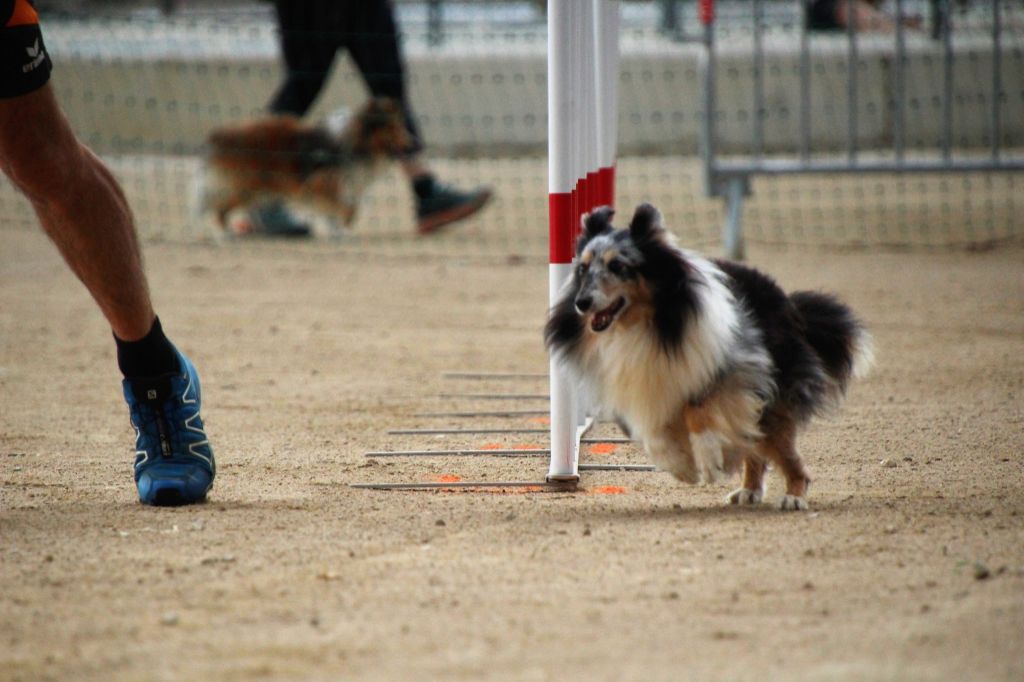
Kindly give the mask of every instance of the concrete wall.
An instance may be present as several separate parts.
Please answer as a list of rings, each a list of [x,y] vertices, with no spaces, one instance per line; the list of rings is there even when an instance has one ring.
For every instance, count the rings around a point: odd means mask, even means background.
[[[167,41],[162,34],[123,37],[113,30],[110,49],[59,30],[51,48],[58,66],[53,79],[61,99],[78,132],[101,152],[145,151],[179,154],[198,150],[211,127],[259,114],[280,80],[281,72],[272,33],[218,33],[208,40],[190,37]],[[484,155],[543,152],[546,144],[546,44],[543,34],[517,38],[496,34],[452,39],[437,50],[411,40],[407,48],[409,90],[426,140],[434,153]],[[701,49],[696,45],[678,45],[649,32],[624,36],[620,93],[620,150],[624,153],[695,154],[701,117],[700,74]],[[846,48],[843,36],[815,36],[813,43],[810,142],[815,153],[842,150],[847,142]],[[991,46],[986,37],[957,39],[954,75],[953,144],[959,148],[988,146],[991,102]],[[935,149],[941,140],[943,68],[941,47],[921,35],[908,36],[905,89],[907,149]],[[799,109],[799,57],[795,38],[775,35],[765,40],[765,147],[771,152],[790,153],[799,148],[801,136]],[[753,112],[753,72],[749,41],[721,45],[718,62],[716,126],[721,151],[743,154],[751,149]],[[862,38],[858,66],[858,146],[866,150],[884,148],[892,144],[893,53],[891,40]],[[1002,144],[1024,147],[1024,37],[1018,36],[1003,46]],[[338,61],[332,80],[312,116],[323,116],[336,107],[357,105],[366,95],[360,79],[346,59]]]

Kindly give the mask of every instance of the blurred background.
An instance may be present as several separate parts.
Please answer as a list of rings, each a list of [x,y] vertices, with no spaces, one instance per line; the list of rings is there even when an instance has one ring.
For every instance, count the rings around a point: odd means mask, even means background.
[[[700,86],[706,56],[696,2],[689,0],[622,1],[617,205],[624,210],[643,200],[657,205],[687,246],[716,252],[726,211],[721,197],[710,196],[700,155],[703,121],[713,116],[715,153],[725,160],[847,158],[852,135],[861,159],[923,158],[1020,160],[1024,142],[1024,4],[1016,0],[904,0],[902,10],[917,26],[904,32],[900,77],[894,78],[894,36],[884,32],[861,32],[851,55],[847,30],[804,30],[804,8],[798,0],[757,2],[761,30],[754,32],[750,0],[718,2],[715,30],[716,96],[712,112],[705,111]],[[125,186],[144,239],[202,244],[216,238],[212,218],[195,216],[193,195],[208,133],[217,126],[261,116],[283,73],[272,4],[233,0],[39,0],[43,34],[55,65],[52,82],[78,134],[109,163]],[[491,185],[496,198],[480,215],[430,237],[415,237],[409,187],[396,168],[372,185],[353,230],[320,242],[325,249],[386,255],[491,256],[544,260],[547,256],[546,23],[544,1],[397,0],[395,8],[404,51],[411,102],[427,145],[426,156],[441,178],[461,186]],[[982,249],[1021,239],[1024,229],[1024,173],[980,165],[978,170],[936,173],[816,173],[792,175],[751,174],[742,216],[747,243],[798,248]],[[328,84],[308,117],[315,121],[358,106],[367,96],[361,77],[345,55],[340,55]],[[37,229],[27,203],[0,179],[0,213],[4,229]],[[855,107],[846,100],[851,72],[857,82]],[[752,100],[756,70],[761,96]],[[897,97],[903,114],[893,114]],[[879,9],[895,12],[892,1]]]

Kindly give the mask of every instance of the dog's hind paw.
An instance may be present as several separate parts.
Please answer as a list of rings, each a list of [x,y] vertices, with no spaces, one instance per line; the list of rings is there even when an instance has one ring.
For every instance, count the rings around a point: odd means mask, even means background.
[[[759,489],[740,488],[731,492],[726,499],[729,504],[736,505],[749,505],[760,504],[763,499],[763,490]]]
[[[780,510],[788,511],[792,510],[793,511],[808,510],[808,505],[804,497],[786,494],[780,499],[779,506]]]

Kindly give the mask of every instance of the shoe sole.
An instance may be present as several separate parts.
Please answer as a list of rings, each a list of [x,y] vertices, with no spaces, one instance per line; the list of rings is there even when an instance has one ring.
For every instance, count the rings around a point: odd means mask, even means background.
[[[492,192],[488,190],[482,190],[475,200],[432,215],[420,221],[417,228],[417,233],[422,236],[433,234],[444,226],[470,216],[484,207],[492,197]]]
[[[199,464],[194,465],[179,463],[170,466],[157,462],[152,469],[142,472],[136,482],[140,503],[153,506],[180,506],[200,503],[204,502],[213,484],[216,475]]]
[[[183,494],[181,490],[172,488],[164,488],[155,492],[148,501],[140,499],[140,502],[151,506],[168,507],[184,506],[194,504],[199,504],[205,502],[206,498],[205,494],[199,498],[191,498]]]

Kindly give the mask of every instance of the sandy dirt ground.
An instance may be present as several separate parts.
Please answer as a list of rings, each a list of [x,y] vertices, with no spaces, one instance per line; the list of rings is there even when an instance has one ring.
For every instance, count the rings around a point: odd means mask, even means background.
[[[860,312],[876,336],[879,362],[872,376],[854,386],[843,413],[810,428],[801,445],[814,481],[806,514],[722,506],[729,485],[689,488],[664,474],[586,473],[577,493],[385,492],[351,489],[348,484],[369,481],[541,479],[547,467],[544,458],[366,459],[364,452],[417,447],[545,447],[545,435],[428,437],[387,435],[395,427],[543,426],[535,415],[466,419],[418,414],[469,409],[545,410],[543,399],[497,402],[441,395],[487,392],[544,393],[544,380],[479,381],[444,378],[449,370],[544,373],[547,365],[540,337],[547,292],[545,264],[399,258],[367,260],[310,246],[151,244],[146,250],[156,305],[169,333],[199,366],[204,384],[204,414],[220,467],[208,504],[160,510],[139,505],[131,479],[131,435],[108,330],[93,305],[40,232],[3,228],[0,258],[0,680],[250,679],[1024,680],[1024,249],[1009,247],[981,253],[881,254],[755,249],[750,258],[790,288],[814,286],[839,293]],[[633,445],[585,450],[584,462],[642,462]],[[773,475],[767,497],[778,497],[781,482]]]

